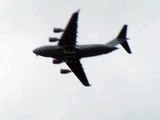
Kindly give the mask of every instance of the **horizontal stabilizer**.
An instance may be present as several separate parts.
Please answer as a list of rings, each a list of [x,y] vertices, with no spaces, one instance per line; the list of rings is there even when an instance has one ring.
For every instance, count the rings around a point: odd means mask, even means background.
[[[131,51],[127,41],[129,39],[125,36],[127,36],[127,25],[124,25],[122,29],[116,38],[106,44],[108,46],[114,47],[118,45],[118,44],[122,44],[121,45],[129,54],[131,54]]]
[[[120,43],[125,50],[130,54],[131,54],[131,51],[127,41],[129,39],[125,36],[127,36],[127,25],[124,25],[122,29],[117,37],[117,38],[120,42]]]
[[[127,41],[126,41],[122,43],[121,42],[122,47],[130,54],[132,53],[129,46]]]

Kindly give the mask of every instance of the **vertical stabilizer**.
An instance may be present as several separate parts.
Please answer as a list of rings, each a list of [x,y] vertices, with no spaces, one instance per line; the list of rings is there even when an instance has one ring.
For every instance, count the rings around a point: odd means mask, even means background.
[[[126,38],[127,30],[127,25],[124,25],[122,29],[117,37],[118,38]]]
[[[127,39],[129,39],[125,36],[127,36],[127,25],[124,25],[122,29],[116,39],[117,39],[125,50],[130,54],[132,53],[128,44]]]

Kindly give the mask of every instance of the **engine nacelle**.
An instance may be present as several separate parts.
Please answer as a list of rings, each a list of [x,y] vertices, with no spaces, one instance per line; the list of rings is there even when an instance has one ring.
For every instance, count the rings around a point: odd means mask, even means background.
[[[59,64],[63,62],[63,61],[55,59],[53,60],[53,64]]]
[[[63,29],[59,28],[54,28],[53,31],[55,33],[59,33],[65,31]]]
[[[61,69],[60,72],[62,74],[67,74],[71,72],[70,70],[66,69]]]
[[[60,41],[58,40],[60,39],[56,38],[49,37],[49,42],[55,42]]]

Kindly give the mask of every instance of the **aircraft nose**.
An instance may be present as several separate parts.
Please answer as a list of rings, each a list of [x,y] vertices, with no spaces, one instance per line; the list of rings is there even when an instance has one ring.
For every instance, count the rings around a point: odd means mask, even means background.
[[[33,54],[34,53],[38,56],[48,57],[49,53],[50,52],[46,46],[41,46],[43,47],[39,47],[33,50]]]
[[[37,55],[38,55],[38,50],[36,49],[34,49],[33,52],[34,53]]]

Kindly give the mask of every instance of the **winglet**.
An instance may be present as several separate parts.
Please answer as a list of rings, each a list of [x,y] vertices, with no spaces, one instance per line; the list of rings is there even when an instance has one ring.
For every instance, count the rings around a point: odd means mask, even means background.
[[[129,39],[125,36],[127,36],[127,25],[124,25],[122,29],[118,35],[117,38],[120,42],[120,43],[125,50],[130,54],[132,53],[129,46],[127,40]]]

